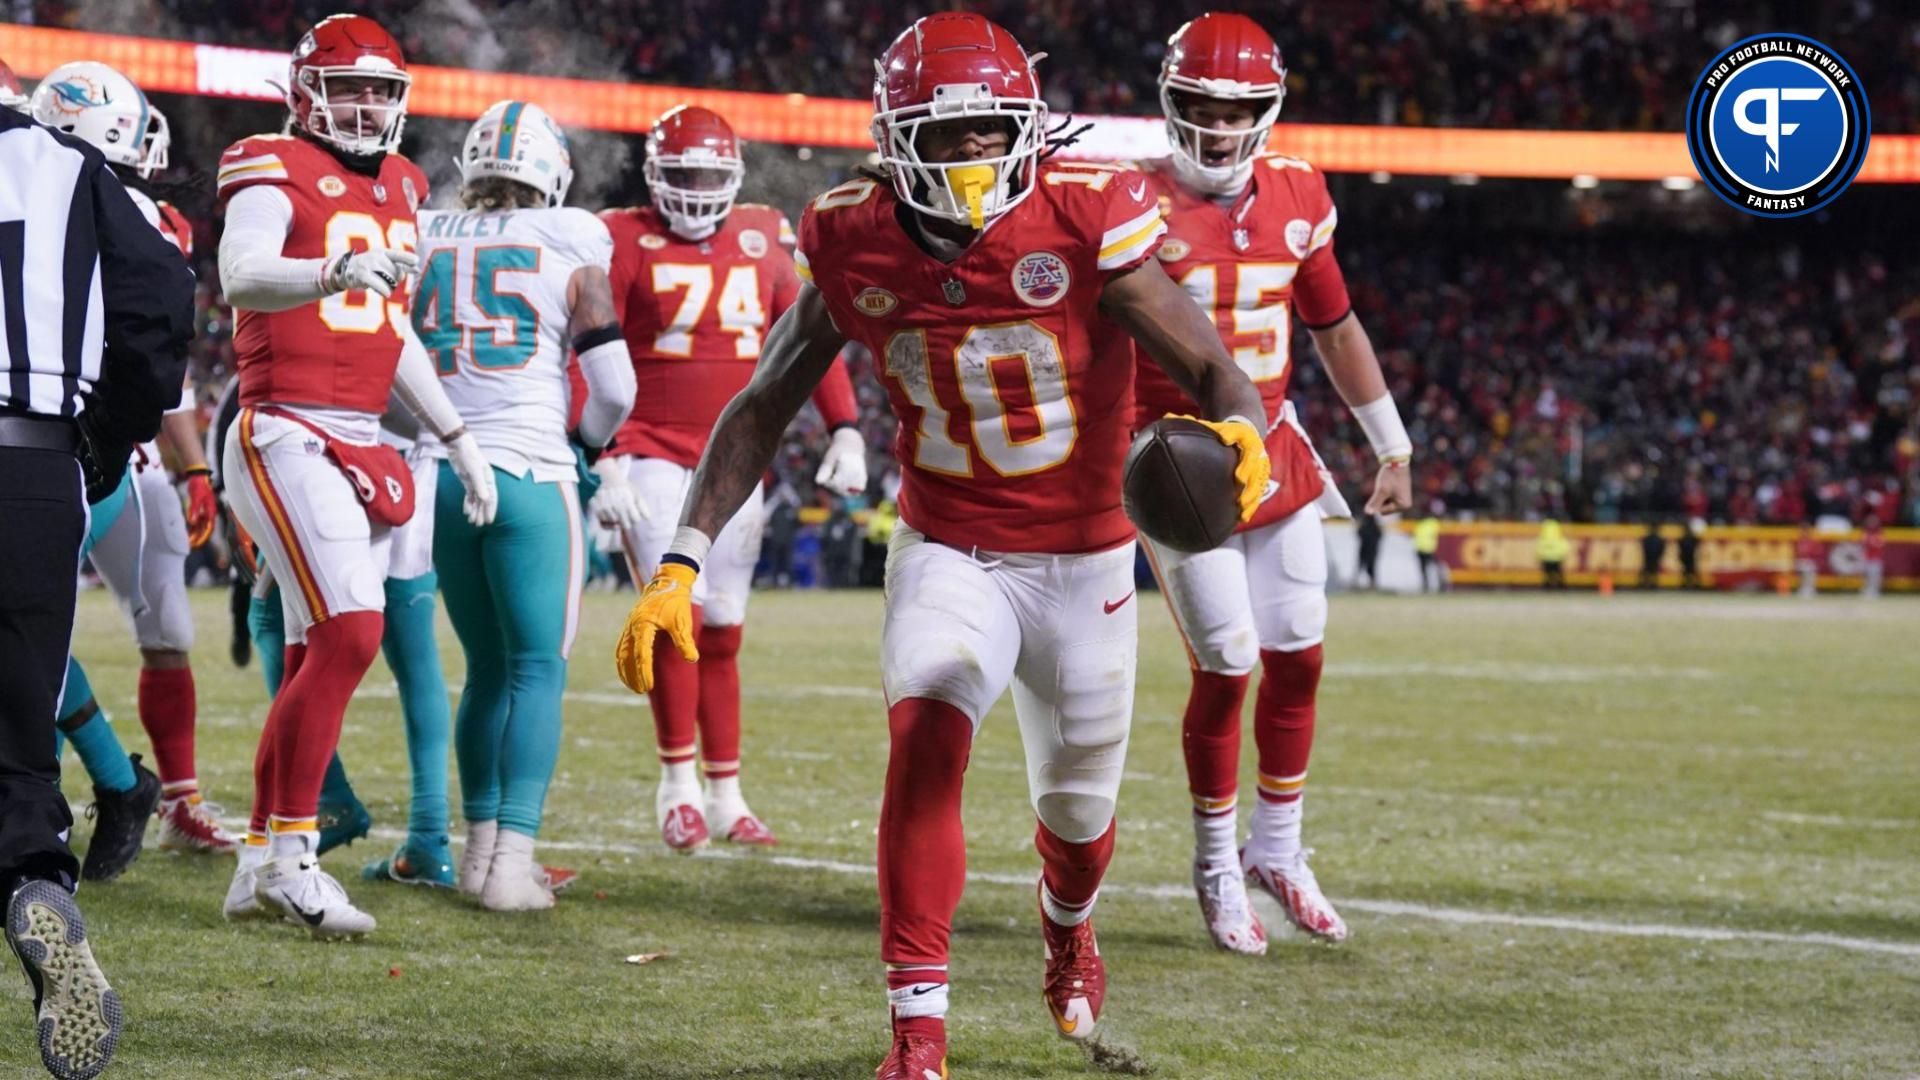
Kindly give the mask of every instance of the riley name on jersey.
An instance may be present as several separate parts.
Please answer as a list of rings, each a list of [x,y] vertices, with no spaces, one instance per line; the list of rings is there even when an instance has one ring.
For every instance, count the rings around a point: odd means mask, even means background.
[[[1311,330],[1333,326],[1351,312],[1351,302],[1331,246],[1338,217],[1323,174],[1302,159],[1266,153],[1256,160],[1245,191],[1227,203],[1180,185],[1170,157],[1142,163],[1167,222],[1167,236],[1157,253],[1166,271],[1214,321],[1229,352],[1260,391],[1267,413],[1269,455],[1274,465],[1270,495],[1243,530],[1278,522],[1321,497],[1325,489],[1320,462],[1292,415],[1286,396],[1292,372],[1293,316]],[[1142,354],[1136,365],[1135,429],[1141,429],[1168,413],[1192,413],[1194,404],[1159,367]]]
[[[1151,258],[1165,230],[1149,178],[1128,168],[1104,165],[1042,164],[1030,194],[991,222],[951,264],[928,255],[906,231],[892,185],[861,177],[812,200],[801,219],[799,270],[820,289],[836,326],[875,354],[899,425],[895,453],[905,467],[900,506],[904,521],[929,536],[998,551],[1070,553],[1105,549],[1129,541],[1134,533],[1118,502],[1130,422],[1132,340],[1097,308],[1106,280]]]

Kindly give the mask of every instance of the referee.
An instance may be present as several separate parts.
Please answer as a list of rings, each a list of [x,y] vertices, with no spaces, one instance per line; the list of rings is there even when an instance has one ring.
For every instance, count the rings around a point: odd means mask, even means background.
[[[74,619],[78,552],[88,524],[88,504],[110,494],[124,475],[135,443],[155,436],[163,409],[178,402],[192,326],[194,278],[177,250],[145,220],[95,148],[0,108],[0,888],[7,899],[6,936],[32,983],[38,1043],[46,1069],[64,1080],[91,1079],[107,1067],[121,1034],[121,1004],[95,962],[72,893],[79,868],[65,840],[73,819],[60,787],[54,728]]]

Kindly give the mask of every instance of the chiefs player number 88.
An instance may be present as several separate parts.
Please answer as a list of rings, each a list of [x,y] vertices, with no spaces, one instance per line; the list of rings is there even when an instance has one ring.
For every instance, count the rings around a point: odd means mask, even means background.
[[[386,300],[369,290],[353,290],[326,295],[318,304],[319,317],[330,330],[348,333],[377,333],[391,324],[397,335],[407,316],[403,290],[397,290],[393,299]],[[331,215],[326,223],[324,256],[329,262],[348,252],[378,247],[412,251],[417,245],[417,227],[413,220],[395,219],[384,230],[369,212],[342,210]]]

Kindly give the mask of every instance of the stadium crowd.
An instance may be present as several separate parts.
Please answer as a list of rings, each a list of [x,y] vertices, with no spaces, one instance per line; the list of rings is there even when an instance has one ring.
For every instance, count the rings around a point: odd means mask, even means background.
[[[1531,0],[1491,4],[1413,0],[1336,4],[1280,0],[1263,17],[1281,41],[1289,71],[1288,120],[1317,122],[1629,130],[1680,130],[1686,92],[1704,61],[1702,39],[1718,47],[1755,32],[1809,25],[1833,27],[1826,42],[1855,65],[1870,94],[1876,132],[1909,132],[1920,128],[1920,34],[1885,0],[1815,0],[1779,5],[1643,0]],[[652,82],[860,98],[870,94],[870,63],[899,25],[898,7],[867,0],[590,0],[430,0],[401,15],[376,0],[252,0],[240,9],[225,0],[9,0],[14,20],[124,30],[276,49],[311,21],[337,10],[359,10],[394,21],[409,55],[423,62],[527,71],[576,71]],[[1054,106],[1079,112],[1152,114],[1158,102],[1154,79],[1167,36],[1181,21],[1218,5],[1199,0],[1143,4],[1128,0],[966,0],[925,6],[980,10],[1048,56],[1041,71]]]

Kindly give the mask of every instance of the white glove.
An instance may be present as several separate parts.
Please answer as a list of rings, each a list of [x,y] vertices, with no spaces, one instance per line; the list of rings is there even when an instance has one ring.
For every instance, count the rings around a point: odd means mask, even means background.
[[[600,486],[588,504],[588,512],[600,525],[626,532],[638,529],[641,523],[651,519],[651,510],[638,491],[629,482],[627,473],[630,458],[625,456],[601,456],[591,468],[600,481]]]
[[[462,431],[458,436],[446,442],[450,465],[464,488],[464,512],[468,521],[475,527],[482,527],[492,522],[496,514],[498,497],[492,468],[471,432]]]
[[[322,276],[322,284],[329,294],[361,289],[370,289],[382,297],[389,297],[400,285],[401,281],[419,266],[416,254],[404,250],[375,248],[364,251],[347,253],[326,266]]]
[[[815,483],[839,495],[850,497],[863,493],[869,483],[864,439],[857,427],[847,426],[835,430],[815,477]]]

